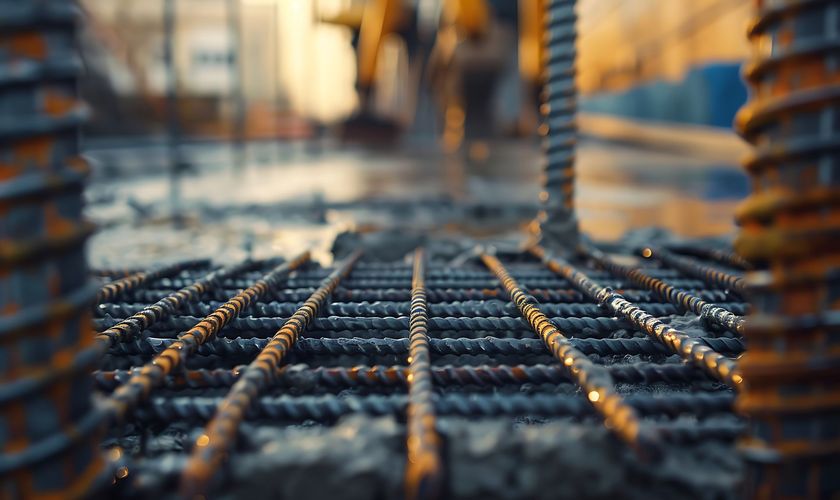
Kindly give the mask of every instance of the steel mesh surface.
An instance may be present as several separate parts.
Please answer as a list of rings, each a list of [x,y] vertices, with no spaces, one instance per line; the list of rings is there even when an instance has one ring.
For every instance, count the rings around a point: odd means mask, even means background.
[[[405,446],[409,380],[409,335],[413,271],[411,262],[385,263],[360,260],[338,285],[283,359],[281,371],[247,407],[235,444],[224,454],[214,477],[214,492],[235,491],[244,474],[235,469],[284,451],[260,439],[267,436],[289,439],[290,454],[300,450],[300,441],[285,432],[302,429],[313,447],[328,445],[316,459],[288,458],[312,470],[312,478],[345,477],[338,469],[354,467],[342,458],[335,427],[352,416],[381,430],[382,417],[395,424],[387,436]],[[555,422],[603,431],[605,424],[588,397],[522,316],[495,275],[478,261],[456,267],[430,261],[424,269],[433,417],[444,444],[439,450],[443,491],[458,496],[452,475],[463,474],[452,451],[465,436],[457,425],[482,425],[482,421],[506,421],[517,428],[543,429]],[[744,425],[732,412],[734,391],[683,360],[625,318],[616,317],[530,255],[500,255],[506,269],[576,350],[609,373],[616,391],[665,446],[664,451],[714,445],[729,449]],[[119,425],[113,427],[105,443],[116,469],[115,491],[124,496],[176,491],[195,446],[201,446],[203,429],[244,370],[334,269],[306,263],[242,311],[173,372]],[[96,388],[106,397],[199,321],[269,271],[278,262],[259,262],[222,279],[171,315],[160,319],[135,337],[110,345],[95,376]],[[738,356],[745,348],[738,334],[703,321],[660,296],[588,261],[574,263],[594,280],[729,358]],[[151,279],[96,306],[96,326],[102,332],[177,290],[195,283],[217,268],[209,266],[187,268],[169,277]],[[645,261],[641,271],[742,316],[747,304],[736,294],[655,261]],[[405,459],[367,449],[354,452],[374,460],[394,460],[381,485],[368,488],[381,497],[401,492]],[[739,270],[693,256],[687,258],[738,276]],[[272,495],[270,479],[264,486],[250,485],[251,491]],[[618,461],[603,464],[604,469],[625,467]],[[648,466],[661,468],[662,458],[657,457]],[[527,453],[522,454],[520,467],[528,467]],[[493,475],[492,464],[487,463],[485,474]]]

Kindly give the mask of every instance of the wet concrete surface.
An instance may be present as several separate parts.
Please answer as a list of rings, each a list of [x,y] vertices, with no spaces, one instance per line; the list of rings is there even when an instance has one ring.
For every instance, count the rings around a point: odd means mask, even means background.
[[[94,149],[88,153],[98,162],[88,193],[88,216],[101,227],[89,246],[92,266],[143,265],[198,256],[233,261],[249,256],[291,255],[308,248],[313,249],[315,258],[328,263],[333,236],[345,230],[409,229],[418,233],[444,235],[462,234],[479,239],[504,237],[523,238],[538,208],[541,154],[537,140],[500,140],[490,143],[486,160],[472,160],[462,153],[446,155],[433,141],[411,141],[392,149],[363,149],[323,140],[309,143],[257,143],[248,145],[248,162],[243,168],[233,167],[229,145],[208,143],[184,147],[184,157],[194,166],[180,178],[178,200],[174,205],[170,177],[166,171],[166,148],[153,146]],[[587,139],[579,145],[577,206],[582,229],[595,240],[615,240],[632,229],[656,226],[687,238],[732,234],[734,208],[747,191],[746,179],[737,164],[706,160],[671,150],[667,151]]]

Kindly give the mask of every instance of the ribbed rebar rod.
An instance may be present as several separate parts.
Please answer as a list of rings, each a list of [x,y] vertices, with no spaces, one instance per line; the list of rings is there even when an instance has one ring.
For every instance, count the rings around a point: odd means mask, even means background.
[[[737,389],[741,386],[743,379],[735,361],[722,355],[701,341],[667,325],[658,319],[652,316],[610,289],[599,285],[560,257],[550,257],[541,246],[531,247],[531,252],[550,269],[567,278],[580,290],[590,297],[606,307],[616,315],[622,316],[631,321],[643,331],[665,345],[673,352],[708,372],[712,376]]]
[[[223,401],[219,404],[204,432],[197,440],[181,479],[181,492],[185,498],[193,498],[199,494],[203,494],[227,454],[235,444],[239,426],[248,410],[265,389],[271,386],[278,374],[282,361],[311,321],[316,316],[340,281],[349,274],[354,264],[361,256],[361,251],[356,251],[339,265],[303,305],[276,333],[260,352],[252,363],[246,367]]]
[[[408,382],[407,435],[407,459],[405,475],[406,499],[417,499],[436,498],[440,495],[442,467],[440,453],[440,439],[435,428],[435,414],[433,380],[431,373],[431,359],[428,334],[429,322],[428,306],[426,298],[424,253],[422,249],[416,249],[414,256],[414,263],[412,281],[412,294],[409,331]]]
[[[631,280],[638,284],[655,292],[676,306],[684,308],[706,320],[740,334],[744,334],[745,319],[724,308],[717,305],[705,302],[701,298],[679,289],[663,281],[648,275],[639,269],[620,264],[602,252],[594,248],[587,248],[586,254],[605,269]],[[645,304],[637,304],[640,308],[652,313],[657,313]]]
[[[467,290],[477,289],[481,290],[494,289],[496,284],[492,277],[479,280],[457,280],[453,279],[429,280],[428,286],[438,289]],[[410,278],[401,278],[390,280],[349,280],[343,283],[343,288],[372,290],[381,289],[395,289],[405,286],[410,282]],[[520,281],[530,288],[539,289],[560,289],[569,288],[570,284],[566,280],[554,279],[525,279]],[[190,278],[179,278],[157,280],[149,284],[149,288],[162,288],[171,289],[186,286],[192,282]],[[669,279],[676,285],[685,288],[691,287],[704,288],[709,286],[701,279],[697,278],[674,277]],[[315,289],[320,283],[321,279],[289,279],[288,287],[294,289]],[[250,284],[251,280],[238,278],[225,280],[222,284],[222,289],[229,290],[245,288]],[[601,281],[610,286],[617,287],[623,286],[623,282],[611,276],[602,276]],[[410,294],[410,288],[406,287],[406,292]]]
[[[502,300],[490,299],[483,301],[463,301],[429,304],[428,308],[430,317],[511,317],[519,314],[514,304]],[[404,316],[409,315],[410,301],[365,301],[356,303],[338,302],[328,304],[323,311],[325,316],[363,317]],[[594,303],[541,303],[541,308],[546,315],[561,317],[586,317],[601,316],[605,313],[603,307]],[[272,301],[255,304],[241,317],[287,317],[293,315],[303,302],[282,302]],[[97,309],[98,316],[125,317],[139,313],[148,307],[144,304],[110,303],[100,305]],[[685,306],[681,303],[641,302],[639,306],[656,316],[666,316],[680,313]],[[185,303],[178,310],[186,315],[203,316],[211,312],[221,304],[217,301]],[[715,304],[736,314],[746,313],[746,304],[738,302]],[[685,294],[702,299],[683,290]]]
[[[118,279],[125,278],[143,271],[142,269],[138,268],[102,268],[98,269],[91,269],[89,272],[92,276],[110,279]]]
[[[659,260],[665,264],[689,275],[699,278],[711,285],[721,286],[736,293],[742,297],[747,296],[747,289],[746,284],[743,278],[738,276],[733,275],[701,263],[691,258],[678,255],[665,249],[648,247],[642,250],[642,256],[646,258],[651,258]]]
[[[209,260],[205,259],[199,259],[175,263],[160,267],[154,270],[138,272],[107,284],[102,287],[97,294],[96,299],[97,303],[111,301],[120,296],[127,291],[136,289],[151,281],[176,274],[185,269],[209,265]]]
[[[711,260],[723,265],[744,270],[750,270],[755,267],[748,261],[732,250],[728,251],[719,248],[699,246],[674,245],[667,248],[667,249],[677,253]],[[660,276],[661,279],[667,276]]]
[[[558,365],[537,364],[533,365],[450,365],[431,367],[431,375],[434,385],[443,387],[473,385],[479,387],[492,387],[527,384],[563,384],[572,382],[565,368]],[[313,367],[303,364],[285,366],[275,382],[278,387],[300,386],[323,387],[339,390],[356,387],[407,386],[409,371],[406,366],[360,365],[349,367]],[[709,380],[706,373],[693,366],[679,363],[668,364],[645,362],[605,365],[615,383],[653,383],[662,382],[675,384]],[[188,389],[206,389],[231,387],[240,376],[244,365],[233,369],[209,369],[189,370],[174,374],[167,379],[165,387],[173,390]],[[94,376],[98,390],[111,392],[131,377],[134,371],[129,370],[95,371]]]
[[[361,289],[349,289],[340,287],[332,294],[337,302],[390,301],[410,301],[410,290],[406,288],[377,289],[373,290]],[[488,289],[436,289],[428,290],[427,299],[431,305],[444,302],[497,299],[505,295],[500,288]],[[552,289],[530,288],[530,295],[541,302],[562,303],[581,302],[587,298],[577,290],[565,289]],[[270,294],[270,299],[283,302],[304,302],[314,289],[306,289],[287,289],[275,291]],[[126,294],[126,300],[146,303],[155,301],[169,293],[170,289],[142,289]],[[707,301],[714,302],[728,301],[734,299],[723,290],[712,290],[702,288],[679,286]],[[647,290],[631,289],[624,288],[621,293],[629,300],[637,302],[657,301],[657,295]],[[216,289],[208,293],[208,299],[223,301],[236,292]]]
[[[290,421],[302,421],[333,422],[346,414],[387,415],[404,416],[408,396],[396,394],[340,397],[333,395],[307,396],[264,396],[256,399],[247,409],[246,417]],[[586,417],[593,414],[593,405],[584,397],[559,397],[555,394],[443,394],[435,401],[436,414],[471,417],[527,416],[534,417]],[[677,394],[663,395],[630,395],[625,398],[626,407],[643,415],[672,416],[691,414],[699,416],[730,413],[734,402],[734,395],[730,393],[710,394],[701,393],[689,394]],[[196,422],[210,420],[221,403],[222,397],[155,397],[135,414],[137,422],[159,421],[166,422],[179,421]]]
[[[429,319],[430,328],[437,330],[454,330],[523,331],[529,328],[528,323],[521,318],[505,317],[434,317]],[[313,329],[342,331],[343,330],[408,330],[410,321],[409,317],[356,317],[330,316],[313,319]],[[570,318],[556,317],[552,319],[559,327],[572,333],[590,329],[605,335],[632,326],[625,319],[610,317],[592,317]],[[231,321],[227,326],[228,337],[251,337],[268,336],[282,326],[287,318],[273,318],[241,317]],[[149,330],[160,333],[160,337],[175,336],[177,332],[188,329],[198,321],[200,317],[179,316],[168,318],[156,324]],[[94,324],[98,326],[110,326],[122,320],[111,318],[94,319]]]
[[[295,344],[294,351],[299,354],[310,355],[351,355],[356,354],[366,356],[389,355],[403,355],[409,352],[409,341],[404,338],[351,337],[347,338],[302,338]],[[544,342],[539,339],[486,337],[482,338],[433,338],[428,341],[432,353],[442,355],[492,354],[525,356],[547,354]],[[570,345],[582,353],[606,356],[613,355],[660,355],[670,353],[669,348],[655,340],[644,338],[568,338]],[[197,354],[228,356],[234,355],[255,356],[270,342],[268,338],[219,338],[204,343],[195,350]],[[180,342],[173,338],[145,338],[117,344],[110,349],[110,353],[120,355],[163,353]],[[694,337],[697,343],[719,352],[739,354],[744,350],[743,340],[733,338]]]
[[[223,277],[233,275],[254,266],[255,262],[244,262],[220,270],[214,271],[190,285],[170,294],[151,305],[144,307],[126,319],[98,334],[96,338],[103,350],[119,342],[125,342],[135,338],[152,325],[171,316],[190,302],[198,300],[206,291],[217,285]],[[206,314],[212,313],[211,309]]]
[[[154,388],[161,385],[169,374],[183,365],[188,356],[194,353],[208,340],[216,336],[218,332],[242,311],[265,295],[271,289],[278,286],[279,282],[295,269],[309,261],[310,255],[308,251],[276,267],[253,285],[233,297],[225,304],[193,326],[147,364],[134,376],[103,403],[112,425],[122,422],[127,414],[131,411],[142,401],[146,399]]]
[[[540,228],[543,242],[554,248],[575,249],[578,238],[578,228],[574,209],[575,155],[577,128],[575,119],[577,94],[575,78],[576,40],[576,0],[546,0],[543,5],[545,10],[543,42],[546,58],[544,73],[544,97],[541,109],[544,120],[541,130],[545,157],[544,178],[544,190],[541,195],[542,209]]]
[[[532,298],[528,297],[496,257],[482,253],[481,258],[484,264],[493,272],[504,287],[511,301],[515,303],[524,317],[554,356],[560,361],[585,394],[594,407],[603,417],[608,428],[612,429],[619,437],[636,449],[644,453],[656,452],[659,446],[658,440],[648,427],[643,427],[636,413],[615,390],[611,376],[603,366],[595,364],[574,346],[537,307]]]

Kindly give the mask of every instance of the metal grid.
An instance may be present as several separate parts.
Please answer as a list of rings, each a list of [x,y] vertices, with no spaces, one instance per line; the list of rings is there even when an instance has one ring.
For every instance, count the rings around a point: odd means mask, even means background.
[[[573,264],[551,256],[538,248],[527,254],[489,255],[460,266],[441,264],[418,249],[410,263],[370,262],[357,253],[326,269],[310,262],[306,254],[287,262],[249,262],[218,269],[196,261],[169,267],[140,283],[111,294],[96,309],[103,359],[94,377],[112,426],[106,444],[115,467],[115,492],[127,496],[174,490],[191,497],[226,490],[238,476],[229,470],[244,458],[270,453],[247,435],[254,426],[279,430],[302,426],[327,431],[346,415],[393,416],[399,424],[406,455],[402,487],[407,497],[434,497],[448,492],[454,465],[447,451],[456,437],[447,430],[446,419],[509,419],[520,425],[540,426],[555,421],[606,428],[648,467],[661,467],[671,450],[712,442],[729,447],[744,426],[731,410],[739,376],[732,359],[744,350],[738,329],[747,306],[737,294],[722,288],[721,275],[735,278],[741,273],[719,253],[694,251],[675,257],[715,273],[687,273],[667,266],[648,248],[641,254],[651,259],[638,270],[594,249]],[[687,332],[676,326],[690,320],[696,312],[702,319]],[[701,262],[696,255],[720,260]],[[102,270],[100,276],[121,275]]]

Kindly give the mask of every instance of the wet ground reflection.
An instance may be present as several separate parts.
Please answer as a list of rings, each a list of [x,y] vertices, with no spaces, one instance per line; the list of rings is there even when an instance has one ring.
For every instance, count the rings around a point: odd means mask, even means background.
[[[180,228],[172,226],[168,176],[153,164],[164,159],[162,152],[151,149],[91,151],[110,175],[97,175],[88,190],[89,214],[102,228],[90,246],[92,264],[146,263],[198,255],[227,259],[292,253],[307,247],[316,247],[316,256],[327,261],[330,241],[340,230],[402,227],[434,232],[455,232],[479,237],[516,233],[525,227],[536,211],[541,160],[537,141],[511,141],[492,142],[488,161],[473,162],[460,155],[443,155],[434,143],[412,143],[393,150],[367,150],[327,144],[293,145],[258,144],[250,146],[251,162],[240,171],[226,166],[229,153],[225,145],[207,145],[190,149],[194,163],[202,163],[182,179],[184,220]],[[746,181],[738,166],[707,162],[685,155],[586,140],[580,145],[578,159],[578,205],[582,228],[596,240],[614,240],[630,229],[658,226],[684,236],[712,236],[733,232],[733,209],[747,191]]]

